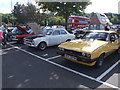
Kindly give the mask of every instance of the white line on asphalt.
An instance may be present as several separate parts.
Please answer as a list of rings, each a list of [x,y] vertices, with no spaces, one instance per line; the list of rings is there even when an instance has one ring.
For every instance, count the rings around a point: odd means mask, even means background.
[[[57,55],[59,56],[50,57],[52,58],[47,58],[47,60],[49,60],[61,57],[61,55]]]
[[[8,44],[11,46],[18,49],[31,55],[43,60],[48,61],[48,60],[39,56],[27,51],[20,48],[16,46]]]
[[[29,52],[18,47],[13,45],[11,45],[9,46],[15,47],[15,48],[20,50],[31,55],[43,60],[47,62],[62,68],[66,70],[76,74],[87,78],[98,82],[107,86],[112,87],[110,88],[115,88],[120,89],[119,87],[113,85],[99,80],[90,76],[84,74],[71,69],[56,63],[48,60],[48,59],[43,58],[30,52]]]
[[[68,71],[72,72],[76,74],[87,78],[98,82],[103,84],[112,88],[117,88],[118,89],[119,88],[120,90],[120,88],[111,84],[98,80],[97,79],[90,76],[84,74],[71,69],[56,63],[51,61],[47,61],[50,63],[57,66],[62,68]]]
[[[14,47],[10,47],[8,48],[2,49],[1,52],[3,50],[7,50],[14,49]]]
[[[114,68],[120,63],[120,60],[118,61],[107,70],[102,74],[98,77],[97,76],[97,80],[100,80],[105,76]]]

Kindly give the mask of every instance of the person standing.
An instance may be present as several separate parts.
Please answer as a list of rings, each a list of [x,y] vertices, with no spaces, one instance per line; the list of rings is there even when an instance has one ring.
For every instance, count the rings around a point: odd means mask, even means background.
[[[117,26],[117,32],[120,36],[120,26]]]
[[[111,30],[110,29],[109,23],[106,23],[105,30],[107,31]]]
[[[2,25],[1,27],[1,31],[2,29],[4,39],[2,39],[2,42],[3,46],[6,46],[7,42],[6,40],[7,36],[7,26],[6,25]]]
[[[0,47],[1,47],[3,43],[2,42],[4,38],[3,35],[3,33],[0,29]]]

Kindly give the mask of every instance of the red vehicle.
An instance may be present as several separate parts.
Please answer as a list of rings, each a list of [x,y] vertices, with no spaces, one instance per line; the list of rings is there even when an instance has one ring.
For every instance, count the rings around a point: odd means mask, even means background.
[[[68,30],[81,29],[82,29],[89,25],[91,21],[90,18],[79,16],[69,16],[68,21],[68,28],[67,26]]]
[[[30,36],[34,36],[36,34],[31,34],[29,33],[23,28],[19,26],[16,26],[18,30],[19,29],[21,32],[23,32],[17,35],[12,35],[12,40],[15,41],[23,43],[23,38],[26,37]]]

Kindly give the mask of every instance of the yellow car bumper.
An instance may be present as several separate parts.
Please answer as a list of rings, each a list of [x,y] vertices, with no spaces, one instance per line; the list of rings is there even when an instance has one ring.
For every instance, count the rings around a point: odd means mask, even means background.
[[[82,64],[87,66],[91,66],[95,65],[96,61],[89,63],[84,62],[80,61],[73,60],[68,58],[66,58],[62,56],[63,58],[74,62]]]

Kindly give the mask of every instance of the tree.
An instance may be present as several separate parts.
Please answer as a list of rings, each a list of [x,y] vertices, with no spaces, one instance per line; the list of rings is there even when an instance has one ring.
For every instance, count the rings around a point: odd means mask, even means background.
[[[17,20],[15,20],[19,23],[24,23],[24,16],[22,15],[23,13],[23,6],[25,5],[22,5],[17,2],[14,7],[14,10],[12,12],[13,15],[15,16]]]
[[[35,22],[42,25],[46,24],[44,23],[45,19],[49,17],[48,15],[44,13],[40,13],[40,9],[38,8],[34,5],[30,3],[27,3],[27,5],[21,4],[20,4],[17,2],[14,7],[13,11],[12,12],[14,16],[15,16],[18,23],[19,24],[24,24],[30,22]]]
[[[35,7],[36,6],[30,3],[27,3],[27,6],[24,6],[23,9],[22,13],[25,18],[25,22],[30,22],[28,21],[32,22],[36,21],[37,17],[37,13],[38,9]]]
[[[120,24],[120,14],[117,15],[118,20],[118,24]]]
[[[105,14],[113,24],[120,24],[120,14],[109,13],[105,13]]]
[[[20,23],[24,24],[28,22],[32,22],[39,21],[37,20],[40,15],[39,14],[39,9],[36,8],[36,6],[30,3],[27,3],[27,5],[21,4],[20,4],[17,2],[14,7],[14,11],[13,9],[12,13],[16,18],[18,23],[20,24]]]
[[[0,14],[1,20],[1,22],[4,22],[6,24],[11,24],[9,23],[14,24],[13,21],[14,23],[16,19],[15,18],[12,14]]]
[[[86,2],[43,2],[37,1],[37,2],[41,9],[43,9],[43,11],[48,11],[55,12],[53,13],[64,17],[65,19],[66,25],[66,29],[67,27],[67,20],[69,16],[74,14],[74,15],[82,13],[80,14],[82,14],[88,5],[92,3],[90,1]]]

